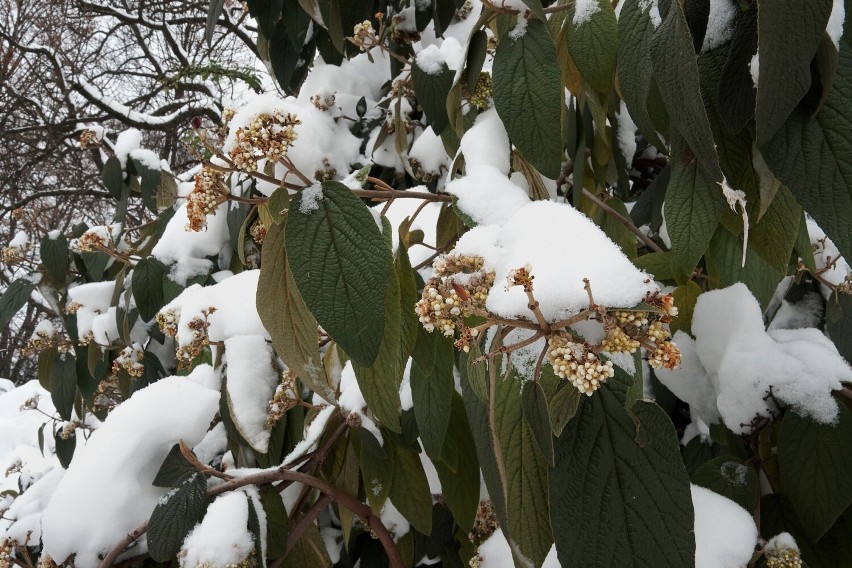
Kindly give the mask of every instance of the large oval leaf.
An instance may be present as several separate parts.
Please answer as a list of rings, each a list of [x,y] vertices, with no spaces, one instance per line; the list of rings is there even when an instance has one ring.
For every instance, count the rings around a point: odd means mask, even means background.
[[[319,323],[357,365],[368,367],[376,360],[384,331],[388,269],[392,264],[385,242],[373,216],[365,205],[343,183],[331,181],[305,190],[293,201],[286,226],[285,237],[289,265],[304,301]]]
[[[566,35],[568,48],[572,58],[584,79],[599,92],[608,93],[611,88],[616,65],[617,39],[617,20],[612,3],[608,0],[595,0],[581,14],[575,10],[570,10],[565,24],[569,29]]]
[[[21,278],[12,282],[0,297],[0,328],[6,328],[14,315],[24,306],[35,288],[34,282],[26,278]]]

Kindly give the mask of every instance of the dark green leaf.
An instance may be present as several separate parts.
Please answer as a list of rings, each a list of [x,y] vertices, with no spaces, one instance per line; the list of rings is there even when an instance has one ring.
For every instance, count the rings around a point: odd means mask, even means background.
[[[67,469],[73,457],[76,447],[76,432],[73,432],[69,437],[64,439],[56,432],[54,433],[55,449],[56,454],[61,466],[65,469]]]
[[[680,567],[693,565],[695,552],[692,505],[689,480],[681,461],[676,431],[665,413],[653,403],[641,401],[634,404],[633,409],[640,425],[638,441],[636,426],[623,406],[628,387],[627,381],[616,376],[591,397],[584,399],[577,415],[556,443],[556,466],[550,475],[551,517],[558,556],[563,566],[662,566]]]
[[[424,534],[430,534],[432,530],[432,498],[427,479],[419,455],[392,444],[394,455],[395,473],[390,490],[390,498],[394,505],[412,525],[415,529]]]
[[[466,86],[469,92],[473,93],[477,82],[478,82],[487,53],[487,42],[488,38],[486,32],[481,29],[477,29],[471,36],[466,57],[466,62],[465,73],[467,82]]]
[[[617,70],[619,87],[630,114],[641,133],[649,143],[661,149],[666,147],[656,132],[660,127],[655,127],[647,108],[648,100],[654,80],[650,52],[651,39],[656,29],[651,21],[650,14],[651,5],[642,3],[638,0],[625,0],[618,20],[617,57]]]
[[[530,163],[545,176],[554,179],[558,177],[562,159],[561,121],[562,92],[560,71],[556,56],[556,49],[544,23],[535,18],[527,23],[526,33],[514,40],[508,31],[500,37],[493,68],[493,92],[494,104],[512,142]]]
[[[51,398],[56,409],[62,419],[67,421],[71,421],[71,415],[77,391],[77,382],[76,359],[71,355],[66,353],[58,356],[54,361],[50,371],[50,386]]]
[[[483,401],[488,401],[487,379],[486,366],[484,360],[477,363],[477,359],[482,355],[479,342],[474,342],[471,346],[470,351],[466,357],[466,373],[472,392]]]
[[[816,118],[812,121],[804,109],[797,109],[783,125],[771,141],[761,148],[762,155],[771,170],[793,193],[799,203],[828,234],[845,258],[852,258],[852,49],[840,49],[838,71],[831,91],[825,104]],[[761,60],[761,77],[763,66]]]
[[[55,346],[49,349],[43,350],[38,354],[38,379],[41,387],[47,390],[50,390],[51,379],[51,369],[58,355],[58,350]]]
[[[452,513],[456,523],[467,533],[473,527],[479,501],[480,470],[477,458],[475,444],[471,433],[463,400],[457,393],[453,393],[452,407],[450,425],[448,436],[454,439],[458,448],[458,461],[456,471],[452,471],[443,461],[435,461],[434,463],[441,485],[442,492],[446,503]]]
[[[410,379],[415,416],[423,445],[427,453],[435,460],[441,457],[443,444],[449,428],[454,381],[453,376],[453,346],[451,341],[437,332],[430,333],[420,328],[414,352],[414,360],[411,366]]]
[[[544,392],[538,382],[529,381],[523,385],[521,395],[524,420],[529,427],[533,439],[538,450],[552,468],[554,464],[554,457],[553,438],[548,405]]]
[[[838,404],[839,418],[835,425],[818,424],[811,419],[802,417],[791,411],[785,414],[781,424],[778,441],[778,454],[781,488],[793,506],[802,522],[802,527],[809,537],[815,541],[821,538],[837,519],[852,503],[852,412],[843,404]]]
[[[373,217],[364,204],[344,185],[338,182],[323,182],[320,197],[313,189],[306,199],[304,191],[293,201],[286,227],[285,242],[294,279],[307,305],[320,324],[351,358],[361,366],[371,366],[376,359],[383,335],[388,280],[389,252]]]
[[[260,490],[260,499],[266,516],[267,536],[267,556],[273,560],[285,555],[290,526],[288,515],[279,492],[270,484],[263,486]]]
[[[190,477],[198,472],[195,468],[181,453],[179,444],[175,444],[171,449],[159,469],[152,484],[159,487],[178,487]]]
[[[51,277],[61,284],[65,282],[67,275],[69,264],[69,246],[66,237],[60,233],[53,239],[49,234],[45,235],[41,242],[40,251],[40,257]]]
[[[758,6],[758,48],[760,55],[760,68],[755,108],[757,142],[763,144],[770,141],[783,125],[793,110],[807,93],[811,85],[811,63],[818,48],[832,9],[832,0],[814,0],[807,2],[788,2],[784,0],[761,0]]]
[[[197,473],[169,492],[155,507],[149,521],[147,536],[148,553],[156,562],[170,562],[178,552],[185,537],[203,517],[208,504],[207,491],[207,481],[205,476]]]
[[[300,7],[298,0],[284,0],[281,15],[287,30],[289,38],[292,44],[294,49],[299,50],[306,42],[307,35],[312,21],[310,15]]]
[[[161,185],[161,169],[150,168],[138,160],[133,159],[132,162],[136,171],[140,177],[139,187],[144,205],[153,213],[157,213],[157,203],[156,199],[158,191]],[[166,177],[170,177],[167,172]]]
[[[617,45],[617,20],[612,3],[608,0],[593,0],[598,8],[586,19],[580,23],[574,24],[575,10],[570,10],[565,24],[568,28],[566,35],[568,50],[573,61],[584,79],[594,88],[603,93],[609,93],[612,86],[616,65]]]
[[[719,83],[717,101],[720,117],[728,130],[735,133],[741,130],[755,114],[755,89],[750,70],[750,63],[757,49],[757,4],[755,3],[738,16],[736,26]]]
[[[369,504],[375,511],[381,511],[389,495],[394,477],[394,454],[390,448],[383,449],[381,444],[371,432],[364,428],[360,428],[358,432],[360,436],[360,464],[365,493]]]
[[[699,167],[691,151],[686,148],[680,136],[673,136],[672,147],[671,180],[668,185],[665,198],[665,217],[672,244],[672,257],[682,270],[688,273],[692,271],[706,250],[722,217],[726,205],[719,185],[712,179],[707,176],[705,170]]]
[[[709,489],[735,502],[749,512],[755,511],[760,495],[757,474],[755,470],[733,456],[720,456],[704,463],[692,474],[691,479],[692,483]]]
[[[701,49],[705,38],[710,10],[710,0],[689,0],[684,2],[684,13],[693,42],[694,51],[698,53]]]
[[[12,282],[6,289],[0,297],[0,329],[6,329],[14,315],[24,306],[29,299],[31,294],[35,288],[33,282],[27,278],[21,278]]]
[[[555,393],[549,400],[550,424],[553,435],[560,436],[566,426],[576,413],[582,398],[580,393],[576,388],[566,385]]]
[[[282,566],[285,568],[320,568],[332,566],[323,538],[316,525],[310,524],[300,539],[297,540],[289,554],[285,557]]]
[[[205,40],[210,47],[212,44],[212,39],[218,18],[221,13],[225,3],[225,0],[211,0],[210,5],[208,8],[208,12],[205,30]]]
[[[250,13],[256,20],[261,31],[266,37],[270,37],[274,27],[279,20],[281,16],[284,0],[248,0],[246,3]]]
[[[699,71],[691,38],[681,4],[677,2],[673,2],[665,18],[651,41],[650,49],[654,70],[654,74],[663,100],[671,118],[672,124],[683,137],[707,179],[714,181],[722,181],[722,176],[712,131],[700,94]],[[676,159],[683,159],[677,155]]]
[[[285,247],[285,224],[275,224],[267,229],[262,252],[261,271],[258,282],[256,302],[260,318],[270,335],[276,352],[293,371],[315,392],[328,401],[335,401],[334,393],[328,385],[320,362],[317,341],[317,323],[301,296],[288,263],[288,256]]]
[[[121,163],[118,158],[114,156],[110,156],[105,163],[102,172],[102,180],[109,193],[117,200],[121,198],[124,181],[124,173],[122,169]]]
[[[742,266],[742,243],[740,239],[729,232],[721,225],[713,237],[706,257],[708,274],[714,287],[727,287],[739,282],[745,282],[764,310],[772,298],[778,284],[784,275],[769,265],[749,246],[746,255],[745,266]]]
[[[679,330],[690,333],[693,314],[698,297],[702,292],[701,288],[694,280],[689,280],[686,284],[679,286],[672,291],[672,294],[675,304],[678,308],[678,316],[669,324],[672,334]]]
[[[797,226],[803,211],[789,190],[785,187],[781,186],[762,218],[751,226],[749,237],[749,247],[755,251],[769,265],[778,272],[786,273],[790,261],[790,257],[797,237],[797,232],[792,229]]]
[[[453,84],[454,72],[449,69],[443,61],[438,72],[425,72],[415,58],[411,67],[411,76],[419,105],[423,108],[427,124],[431,125],[434,132],[439,135],[444,129],[448,123],[447,106],[447,97]]]
[[[152,256],[139,260],[133,270],[131,284],[133,295],[140,315],[144,321],[151,321],[165,304],[165,300],[163,288],[163,279],[167,274],[164,264]]]
[[[825,330],[827,334],[832,340],[840,353],[847,361],[852,361],[852,295],[848,294],[838,294],[836,291],[828,300],[826,306],[826,326]]]

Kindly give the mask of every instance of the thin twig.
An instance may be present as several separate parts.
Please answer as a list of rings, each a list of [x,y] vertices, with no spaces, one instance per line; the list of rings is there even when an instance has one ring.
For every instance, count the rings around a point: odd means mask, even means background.
[[[649,237],[645,234],[629,220],[620,213],[608,205],[596,195],[584,187],[582,190],[584,196],[594,203],[640,239],[648,248],[656,252],[665,252],[662,248]]]

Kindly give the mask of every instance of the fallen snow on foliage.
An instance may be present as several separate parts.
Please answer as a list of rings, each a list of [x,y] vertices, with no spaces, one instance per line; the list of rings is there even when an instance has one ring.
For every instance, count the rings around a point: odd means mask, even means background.
[[[800,551],[798,545],[793,536],[787,532],[782,532],[770,539],[763,548],[766,553],[780,552],[786,550]]]
[[[843,34],[845,17],[845,5],[844,0],[834,0],[832,10],[829,19],[827,23],[826,30],[836,49],[840,50],[840,40]]]
[[[266,426],[268,402],[272,399],[278,382],[278,374],[273,365],[273,353],[272,348],[262,335],[241,335],[230,337],[224,340],[227,369],[226,374],[227,378],[226,385],[232,415],[236,426],[242,436],[251,447],[262,453],[267,453],[270,433]]]
[[[161,313],[173,312],[177,320],[177,330],[176,339],[180,347],[189,344],[194,340],[194,334],[189,325],[194,318],[203,318],[202,311],[214,307],[215,311],[208,316],[208,336],[211,341],[223,341],[234,336],[256,335],[264,337],[268,335],[258,315],[256,305],[256,291],[260,270],[248,270],[223,280],[211,286],[192,285],[161,309]]]
[[[351,361],[347,361],[342,371],[340,381],[340,395],[338,398],[338,403],[342,411],[357,414],[360,418],[361,422],[361,426],[370,431],[382,445],[383,443],[383,437],[379,429],[368,413],[367,405],[357,380],[355,372]]]
[[[501,529],[499,527],[494,533],[479,546],[478,552],[480,559],[479,568],[515,568],[515,564],[513,558],[511,549]],[[540,568],[562,568],[558,560],[555,546],[552,546],[548,554],[542,564]]]
[[[425,73],[431,75],[438,75],[446,65],[446,61],[439,47],[435,45],[431,45],[418,52],[415,58],[416,65]]]
[[[175,282],[184,286],[191,277],[209,273],[214,264],[205,257],[218,255],[230,239],[227,223],[227,205],[220,206],[215,215],[207,216],[207,225],[205,230],[197,232],[185,230],[189,222],[186,210],[186,204],[182,204],[168,223],[162,236],[152,250],[152,255],[165,265],[170,267],[170,278]]]
[[[576,27],[590,22],[593,16],[601,10],[599,3],[600,0],[576,0],[575,5],[575,12],[571,23]]]
[[[50,502],[59,483],[66,471],[57,464],[31,485],[27,488],[25,492],[16,498],[0,520],[0,542],[7,538],[23,543],[29,538],[31,543],[36,543],[40,541],[42,534],[42,520],[43,512]]]
[[[486,261],[486,268],[495,270],[496,278],[486,301],[486,308],[496,315],[508,318],[524,317],[531,320],[534,316],[528,307],[529,300],[521,287],[507,288],[506,278],[511,270],[530,264],[534,278],[534,294],[546,319],[552,322],[564,319],[588,307],[590,302],[582,280],[588,279],[596,302],[607,307],[631,307],[639,303],[647,292],[657,291],[657,287],[647,274],[637,269],[613,242],[587,217],[569,205],[542,201],[528,204],[515,213],[504,226],[478,226],[460,238],[455,249],[457,253],[483,256]],[[571,243],[563,239],[566,233],[572,234]]]
[[[457,204],[460,210],[465,213],[478,225],[502,225],[508,222],[512,216],[530,202],[527,192],[510,181],[508,177],[494,166],[488,165],[467,167],[467,175],[457,179],[447,184],[446,191],[458,198]]]
[[[210,505],[202,521],[191,530],[184,540],[181,550],[180,566],[190,568],[203,566],[207,568],[225,568],[230,565],[235,565],[246,559],[253,550],[255,545],[253,536],[247,528],[249,513],[247,495],[241,491],[234,491],[219,496]]]
[[[842,258],[839,251],[834,243],[817,224],[813,219],[807,219],[807,229],[814,252],[814,258],[817,269],[821,271],[820,275],[823,280],[835,285],[843,283],[846,278],[852,274],[852,269],[846,259]],[[823,291],[826,298],[830,295],[831,289],[823,285]]]
[[[508,176],[510,169],[511,150],[507,132],[495,109],[492,108],[478,115],[473,126],[463,135],[460,145],[460,151],[464,155],[467,172],[476,167],[485,165],[492,166],[500,171],[503,175]]]
[[[139,149],[142,143],[142,135],[140,131],[134,128],[130,128],[121,132],[117,137],[114,147],[114,152],[115,156],[121,163],[122,169],[126,169],[126,165],[128,156],[132,151]]]
[[[642,13],[648,13],[651,22],[655,29],[662,23],[662,19],[659,10],[658,0],[639,0],[639,8]],[[624,4],[629,0],[622,0],[622,4]]]
[[[852,382],[852,368],[838,353],[835,345],[816,328],[765,331],[761,311],[757,301],[745,285],[739,283],[727,288],[704,293],[698,299],[693,317],[692,330],[696,338],[694,347],[684,334],[676,334],[675,340],[681,349],[683,359],[681,367],[673,371],[663,369],[654,371],[661,381],[697,410],[702,420],[709,424],[715,421],[712,408],[707,401],[715,400],[718,413],[728,428],[737,433],[748,433],[753,419],[757,416],[768,417],[777,410],[769,392],[778,400],[789,405],[798,413],[820,423],[831,424],[837,419],[838,407],[830,392],[841,388],[841,382]],[[684,385],[676,384],[683,379]]]
[[[207,365],[200,365],[189,376],[165,378],[137,392],[113,411],[84,447],[79,448],[43,515],[44,551],[58,562],[75,553],[75,567],[86,568],[98,566],[102,554],[149,517],[154,507],[167,490],[152,485],[155,475],[172,446],[182,439],[191,445],[201,440],[218,408],[217,372]],[[139,545],[142,549],[146,546],[143,539]],[[86,522],[73,522],[81,518]],[[133,554],[143,551],[137,548]]]
[[[733,35],[736,23],[736,17],[739,13],[738,9],[733,0],[711,0],[707,27],[701,51],[703,53],[714,49],[726,43]]]
[[[627,164],[631,164],[637,148],[636,139],[636,134],[637,128],[628,110],[626,105],[623,100],[620,104],[620,109],[617,115],[618,119],[617,139],[619,147],[625,159]]]
[[[433,128],[426,128],[415,140],[409,153],[410,158],[416,160],[419,164],[421,175],[431,175],[438,176],[439,184],[439,188],[442,186],[441,182],[444,175],[449,169],[451,161],[447,154],[442,141],[440,137],[434,133]]]
[[[751,559],[758,536],[758,532],[751,514],[731,500],[705,488],[691,484],[692,500],[695,514],[696,568],[745,568]]]
[[[110,309],[111,300],[116,286],[115,281],[106,281],[82,284],[68,289],[68,299],[78,305],[76,313],[78,337],[82,338],[92,332],[94,320],[98,315],[107,313]]]
[[[422,246],[418,244],[411,245],[408,251],[411,265],[417,266],[432,256],[435,250],[428,247],[436,247],[436,232],[437,222],[442,206],[437,202],[432,202],[425,205],[411,224],[410,231],[423,231],[423,243],[428,246]],[[423,203],[417,199],[397,199],[392,202],[385,215],[393,227],[391,233],[394,254],[399,246],[399,237],[398,228],[406,218],[410,219]],[[410,189],[414,191],[427,191],[426,186],[418,186]],[[384,207],[384,204],[377,207]],[[431,266],[426,269],[431,270]]]

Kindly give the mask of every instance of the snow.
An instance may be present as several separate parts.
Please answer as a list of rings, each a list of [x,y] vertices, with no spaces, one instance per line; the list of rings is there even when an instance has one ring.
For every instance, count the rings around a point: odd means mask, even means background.
[[[707,27],[701,51],[703,53],[714,49],[722,45],[732,38],[735,28],[736,23],[735,21],[739,11],[733,0],[711,0]]]
[[[379,515],[380,519],[384,525],[393,536],[396,541],[410,531],[410,523],[399,510],[395,507],[390,499],[387,499]]]
[[[576,0],[575,5],[575,11],[572,22],[575,28],[587,23],[591,22],[593,16],[601,11],[599,3],[600,0]]]
[[[431,128],[427,128],[416,138],[409,153],[409,157],[418,161],[422,173],[427,174],[442,175],[449,170],[451,162],[441,139]]]
[[[42,520],[43,512],[49,503],[60,481],[65,474],[65,470],[56,465],[31,485],[25,492],[15,499],[0,521],[0,543],[8,537],[22,543],[29,537],[32,544],[40,541],[42,534]]]
[[[757,542],[758,532],[751,514],[733,501],[702,487],[691,485],[692,498],[695,514],[696,568],[745,568],[751,559]]]
[[[583,279],[589,279],[595,302],[608,307],[632,307],[641,301],[647,292],[658,290],[647,274],[635,268],[618,247],[587,217],[569,205],[543,201],[537,201],[524,206],[503,226],[482,226],[474,228],[460,238],[455,249],[456,253],[484,256],[487,267],[496,271],[495,282],[490,291],[486,304],[488,310],[498,316],[509,318],[522,317],[532,320],[534,316],[528,307],[528,299],[521,287],[506,288],[506,279],[509,271],[530,264],[535,280],[534,294],[546,319],[552,322],[564,319],[588,307],[589,301]],[[572,235],[573,246],[563,242],[566,231]]]
[[[140,131],[134,128],[130,128],[121,132],[117,137],[114,147],[114,153],[121,163],[122,169],[126,169],[127,159],[131,152],[139,149],[142,143],[142,135]]]
[[[173,217],[168,223],[161,238],[152,250],[152,255],[165,265],[170,267],[170,278],[175,282],[184,286],[191,277],[209,273],[214,264],[205,257],[218,255],[224,246],[231,241],[227,225],[226,204],[218,207],[216,215],[208,216],[206,230],[198,232],[185,230],[189,221],[185,202],[177,210]]]
[[[446,191],[458,198],[457,207],[479,225],[488,225],[493,224],[502,225],[508,222],[511,217],[530,202],[527,192],[510,181],[500,170],[490,165],[468,166],[466,176],[457,179],[447,184]]]
[[[630,115],[624,100],[620,104],[620,109],[617,115],[618,119],[617,139],[619,147],[628,165],[631,165],[637,148],[636,139],[636,134],[637,128]]]
[[[153,115],[137,112],[130,107],[103,94],[98,88],[87,81],[81,76],[76,76],[75,80],[80,89],[86,92],[86,97],[90,99],[97,100],[103,105],[108,107],[113,112],[119,115],[126,117],[128,123],[156,127],[167,125],[173,122],[188,110],[190,104],[183,104],[167,115]],[[128,14],[127,17],[132,19],[136,16]],[[124,166],[124,160],[121,165]]]
[[[794,538],[790,533],[783,532],[771,538],[764,546],[764,551],[768,553],[776,552],[780,552],[784,550],[788,550],[799,551],[799,548]]]
[[[409,357],[404,370],[399,392],[400,397],[401,409],[403,411],[410,410],[413,406],[413,397],[411,388],[410,377],[411,367],[413,359]]]
[[[30,242],[28,234],[24,231],[17,231],[14,237],[9,243],[9,247],[19,248],[23,248],[27,246]]]
[[[684,333],[677,333],[674,338],[681,350],[683,360],[680,368],[674,371],[656,370],[657,377],[680,398],[695,407],[704,422],[713,423],[715,415],[709,401],[715,400],[718,412],[727,427],[737,434],[750,433],[752,420],[757,416],[768,418],[777,410],[771,397],[767,397],[770,389],[774,398],[790,406],[798,413],[822,424],[831,424],[837,419],[838,407],[830,392],[841,388],[841,382],[852,382],[852,369],[838,353],[835,345],[816,328],[765,331],[759,305],[747,287],[740,283],[724,289],[704,293],[698,299],[693,317],[692,330],[696,338],[693,346]]]
[[[508,37],[514,41],[517,41],[525,35],[528,22],[525,13],[522,11],[517,14],[516,18],[517,18],[515,27],[508,32]]]
[[[466,168],[469,170],[477,166],[486,165],[492,166],[508,177],[510,169],[510,143],[504,126],[497,113],[495,107],[490,109],[478,115],[473,126],[464,134],[461,140],[460,150],[465,159]]]
[[[655,29],[662,23],[662,19],[659,10],[658,0],[639,0],[639,8],[642,13],[648,13],[652,24]],[[622,4],[627,2],[627,0],[622,0]]]
[[[826,27],[826,31],[837,49],[840,50],[840,40],[843,34],[845,15],[845,5],[843,0],[834,0],[831,13]]]
[[[210,568],[225,568],[230,565],[235,565],[246,559],[254,549],[254,539],[247,527],[249,512],[247,496],[243,491],[235,491],[218,496],[210,505],[203,519],[187,536],[181,549],[180,566],[188,568],[203,566]]]
[[[303,214],[308,214],[319,209],[319,202],[324,198],[322,188],[322,184],[315,184],[302,190],[299,211]]]
[[[383,435],[368,413],[367,408],[367,404],[357,381],[356,375],[351,361],[347,361],[343,368],[340,379],[340,394],[338,398],[338,404],[342,410],[349,414],[357,414],[360,418],[361,422],[361,426],[370,431],[382,445],[383,443]]]
[[[177,297],[161,309],[161,313],[173,312],[177,320],[177,332],[176,337],[179,347],[193,342],[194,334],[188,324],[195,318],[203,318],[202,311],[214,306],[216,310],[208,316],[209,327],[208,332],[210,341],[223,341],[232,337],[250,335],[269,337],[258,315],[255,301],[259,270],[248,270],[233,276],[211,286],[203,286],[195,284],[187,288]]]
[[[319,439],[323,433],[330,417],[338,409],[333,406],[325,406],[315,417],[310,423],[306,429],[305,435],[292,451],[282,460],[282,464],[290,466],[296,464],[301,461],[304,455],[314,450]]]
[[[273,350],[262,335],[236,335],[224,340],[225,349],[227,382],[226,383],[232,417],[239,432],[252,448],[262,453],[267,453],[270,433],[266,427],[267,405],[273,396],[278,382],[278,374],[273,365]]]
[[[161,160],[156,153],[148,149],[137,148],[129,152],[130,158],[134,159],[141,163],[144,166],[150,169],[159,171],[161,168]]]
[[[95,317],[108,311],[116,284],[112,281],[85,283],[68,289],[68,299],[80,305],[76,313],[78,337],[82,338],[92,332]]]
[[[446,65],[446,61],[439,47],[435,45],[430,45],[417,53],[415,60],[417,66],[428,75],[438,75]]]
[[[539,357],[546,345],[546,339],[543,337],[538,340],[520,349],[514,351],[503,358],[503,373],[507,372],[509,363],[521,378],[524,385],[529,381],[533,380],[537,361]],[[503,345],[512,345],[528,339],[535,333],[535,331],[518,328],[506,335],[503,341]]]
[[[479,546],[478,553],[480,557],[480,562],[478,566],[481,568],[515,568],[512,551],[501,529],[497,528],[494,533]],[[562,568],[558,560],[555,546],[552,546],[548,554],[542,563],[541,568]]]
[[[99,566],[101,555],[147,518],[166,490],[152,485],[156,473],[172,446],[181,439],[192,445],[201,440],[218,408],[219,392],[205,385],[216,382],[216,373],[210,366],[200,365],[189,376],[165,378],[137,392],[113,411],[84,447],[79,448],[43,514],[44,551],[58,562],[75,553],[75,567],[86,568]],[[83,518],[87,522],[72,522]]]
[[[752,80],[755,87],[757,87],[759,79],[759,49],[754,55],[750,61],[749,65],[749,69]]]

